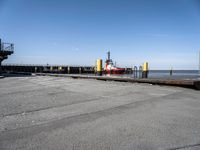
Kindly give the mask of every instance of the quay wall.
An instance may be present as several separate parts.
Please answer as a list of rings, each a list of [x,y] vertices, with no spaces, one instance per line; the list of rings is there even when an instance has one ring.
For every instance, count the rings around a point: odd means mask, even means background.
[[[2,72],[20,72],[37,73],[54,73],[71,74],[94,74],[95,72],[95,67],[93,66],[74,66],[50,65],[33,65],[15,64],[2,64]],[[131,68],[126,68],[126,74],[130,74],[133,73],[133,69]]]

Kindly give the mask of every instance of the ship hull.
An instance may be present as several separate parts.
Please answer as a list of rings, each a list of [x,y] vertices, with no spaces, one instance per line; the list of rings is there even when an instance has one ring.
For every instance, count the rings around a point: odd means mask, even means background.
[[[105,74],[124,74],[125,73],[125,69],[121,68],[122,69],[115,69],[109,70],[105,70]]]
[[[108,52],[108,57],[105,63],[107,64],[105,64],[104,73],[107,74],[124,74],[125,72],[125,68],[120,68],[115,66],[117,65],[114,65],[112,59],[110,59],[110,52]]]

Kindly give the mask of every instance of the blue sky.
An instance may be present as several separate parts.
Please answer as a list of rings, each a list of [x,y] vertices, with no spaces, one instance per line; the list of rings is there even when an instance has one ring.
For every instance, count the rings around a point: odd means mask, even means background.
[[[150,69],[168,69],[172,66],[175,69],[198,69],[198,54],[200,50],[200,0],[0,0],[0,38],[6,42],[13,42],[15,45],[15,53],[11,56],[4,63],[42,64],[88,65],[94,65],[96,58],[102,58],[105,62],[107,50],[111,51],[111,56],[118,65],[128,67],[141,65],[144,61],[148,61],[150,65]]]

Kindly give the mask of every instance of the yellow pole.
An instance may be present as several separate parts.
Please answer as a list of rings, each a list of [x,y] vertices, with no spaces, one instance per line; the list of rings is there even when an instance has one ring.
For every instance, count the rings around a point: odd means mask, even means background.
[[[97,59],[97,75],[102,75],[102,59]]]
[[[143,69],[142,72],[142,78],[148,78],[148,69],[149,71],[148,66],[148,62],[144,62],[142,69]]]

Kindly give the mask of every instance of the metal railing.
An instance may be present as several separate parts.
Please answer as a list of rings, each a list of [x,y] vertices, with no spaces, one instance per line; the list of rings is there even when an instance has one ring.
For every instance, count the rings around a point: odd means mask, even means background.
[[[0,46],[1,46],[0,49],[2,51],[12,51],[13,53],[14,49],[14,44],[10,43],[1,43]]]
[[[5,43],[1,42],[1,38],[0,40],[0,51],[9,51],[13,52],[14,50],[14,44],[12,43]]]

